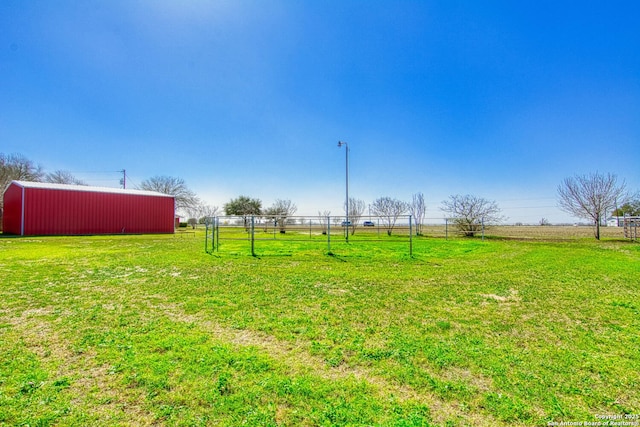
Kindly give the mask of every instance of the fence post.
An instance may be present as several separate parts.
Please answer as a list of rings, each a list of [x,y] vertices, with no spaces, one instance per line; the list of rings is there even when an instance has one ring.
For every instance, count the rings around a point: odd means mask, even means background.
[[[331,255],[330,238],[331,234],[330,225],[330,216],[328,216],[326,217],[327,225],[327,238],[328,250],[328,254]]]
[[[481,220],[482,236],[482,241],[484,241],[485,234],[484,219],[483,217]]]
[[[205,252],[211,254],[217,250],[217,245],[218,243],[216,239],[216,217],[207,217],[205,220]],[[209,251],[209,242],[211,245],[211,251]]]
[[[216,245],[216,250],[219,251],[219,217],[215,216],[217,217],[214,217],[214,221],[215,225],[214,229]]]
[[[448,218],[445,218],[445,239],[448,240]]]
[[[255,216],[252,215],[251,218],[250,238],[251,244],[251,255],[255,257],[255,244],[254,246],[255,236],[254,234],[255,230]]]
[[[208,219],[205,219],[205,253],[209,253],[208,248],[208,243],[209,227],[209,223]],[[212,237],[212,242],[213,240],[213,235]],[[213,252],[213,247],[212,250]]]
[[[412,258],[412,239],[413,235],[412,226],[412,215],[409,215],[409,225],[410,243],[410,255]]]

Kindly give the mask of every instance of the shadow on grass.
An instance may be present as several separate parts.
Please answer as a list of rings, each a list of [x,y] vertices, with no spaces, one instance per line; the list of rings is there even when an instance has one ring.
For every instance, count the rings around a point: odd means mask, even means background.
[[[346,263],[347,261],[344,256],[341,256],[332,252],[328,252],[326,255],[339,261],[344,262]]]

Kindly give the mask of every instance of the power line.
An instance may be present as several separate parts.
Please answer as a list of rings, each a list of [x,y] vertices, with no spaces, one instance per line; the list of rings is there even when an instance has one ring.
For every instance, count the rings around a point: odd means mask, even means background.
[[[111,176],[118,174],[122,177],[117,181],[122,188],[132,187],[136,187],[136,184],[132,182],[130,178],[125,169],[115,171],[114,170],[104,171],[70,171],[69,173],[82,176],[83,175],[107,175],[107,178],[102,177],[98,178],[90,178],[85,180],[94,183],[109,183],[113,184],[117,178]]]
[[[71,171],[68,173],[79,174],[105,174],[118,173],[122,173],[122,170],[117,170],[119,171]]]
[[[551,208],[557,208],[557,206],[521,206],[519,207],[501,207],[500,209],[504,210],[511,209],[532,209]]]
[[[552,197],[546,197],[544,198],[529,198],[511,199],[507,199],[499,200],[499,202],[511,202],[518,201],[522,202],[527,201],[539,201],[552,200],[556,200],[556,198]]]

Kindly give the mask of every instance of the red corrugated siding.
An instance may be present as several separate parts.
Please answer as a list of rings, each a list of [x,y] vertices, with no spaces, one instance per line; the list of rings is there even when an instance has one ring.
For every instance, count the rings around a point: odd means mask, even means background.
[[[52,234],[59,235],[137,233],[174,233],[174,198],[149,195],[91,192],[85,191],[70,191],[54,189],[30,188],[25,189],[24,214],[24,235],[41,235]],[[15,186],[21,191],[21,187]]]
[[[22,199],[22,188],[16,185],[11,185],[5,190],[3,201],[4,201],[3,212],[3,233],[21,235],[21,229]]]

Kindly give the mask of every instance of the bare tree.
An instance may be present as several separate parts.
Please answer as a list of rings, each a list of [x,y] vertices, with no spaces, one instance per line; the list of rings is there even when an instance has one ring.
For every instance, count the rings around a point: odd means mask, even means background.
[[[194,192],[187,187],[183,179],[166,176],[156,176],[143,181],[138,188],[142,190],[161,192],[160,193],[171,195],[175,197],[176,211],[187,211],[196,209],[200,203],[200,201]]]
[[[198,200],[198,204],[186,208],[186,212],[188,219],[187,223],[194,228],[198,224],[206,224],[206,219],[211,217],[216,216],[219,209],[217,206],[211,206],[202,201]]]
[[[264,210],[263,215],[267,221],[265,224],[265,231],[267,231],[267,227],[271,222],[275,226],[279,226],[280,233],[286,233],[286,225],[291,221],[290,217],[297,211],[297,206],[289,200],[276,199],[272,206]]]
[[[410,211],[413,218],[416,230],[416,235],[422,235],[422,227],[426,211],[426,207],[423,194],[420,192],[412,195],[412,202],[410,205]]]
[[[217,216],[221,209],[217,206],[212,206],[203,202],[201,202],[199,206],[198,213],[199,223],[203,224],[206,223],[207,218],[209,218]]]
[[[482,227],[498,223],[504,220],[500,209],[495,201],[490,201],[483,198],[471,195],[452,195],[449,199],[442,202],[441,210],[450,215],[453,223],[461,233],[468,237],[472,237],[477,233],[481,231]]]
[[[4,153],[0,153],[0,220],[2,217],[3,209],[3,199],[4,193],[12,180],[41,181],[43,175],[43,171],[41,166],[35,164],[30,160],[20,154],[5,155]]]
[[[359,199],[349,198],[349,207],[348,211],[349,215],[349,220],[350,224],[346,224],[347,230],[351,229],[351,234],[353,235],[358,224],[365,210],[366,205],[364,201]]]
[[[270,226],[274,226],[274,230],[278,220],[278,214],[275,208],[272,206],[262,210],[262,215],[265,220],[263,224],[263,230],[266,234]]]
[[[625,198],[625,183],[618,184],[616,175],[609,174],[603,175],[596,172],[588,175],[577,175],[573,177],[565,178],[562,183],[558,186],[558,202],[560,209],[577,217],[587,219],[592,221],[594,225],[595,239],[600,240],[600,224],[608,210],[613,210],[617,201]]]
[[[409,204],[403,201],[389,197],[382,197],[375,200],[371,206],[371,209],[374,214],[379,217],[387,230],[387,234],[390,236],[399,216],[406,213],[409,209]]]
[[[62,170],[58,170],[46,174],[44,178],[45,182],[52,183],[64,184],[81,185],[88,185],[83,181],[78,179],[69,172]]]
[[[289,217],[294,215],[297,211],[297,206],[290,200],[276,199],[273,205],[277,210],[282,215]]]
[[[331,211],[327,210],[323,211],[318,211],[318,218],[322,228],[322,234],[327,234],[328,223],[328,219],[331,215]]]
[[[12,180],[41,181],[43,175],[43,171],[41,166],[35,164],[30,160],[20,154],[16,154],[6,155],[0,152],[0,198]]]

